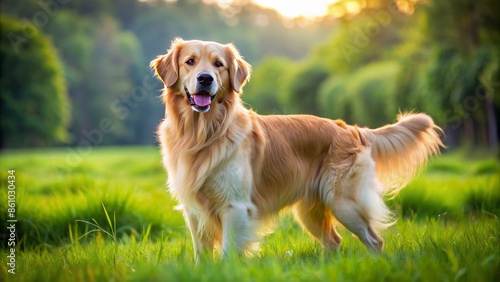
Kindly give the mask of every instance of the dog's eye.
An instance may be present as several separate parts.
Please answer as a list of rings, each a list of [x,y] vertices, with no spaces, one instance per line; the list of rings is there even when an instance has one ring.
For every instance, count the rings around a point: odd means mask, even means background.
[[[214,66],[215,64],[215,67],[219,68],[224,66],[222,62],[219,61],[215,61]]]
[[[191,58],[187,60],[186,63],[187,65],[192,66],[195,64],[195,60],[192,58]]]

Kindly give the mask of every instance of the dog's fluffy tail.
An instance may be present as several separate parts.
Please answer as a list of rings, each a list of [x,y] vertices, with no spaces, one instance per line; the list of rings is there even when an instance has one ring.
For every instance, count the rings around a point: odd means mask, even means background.
[[[384,188],[384,194],[395,196],[402,188],[406,186],[425,163],[430,156],[439,154],[440,147],[444,147],[438,133],[442,132],[441,128],[434,124],[432,118],[425,114],[410,114],[398,114],[398,122],[394,124],[385,126],[377,129],[359,128],[360,131],[371,144],[371,154],[376,164],[376,170],[378,178]]]

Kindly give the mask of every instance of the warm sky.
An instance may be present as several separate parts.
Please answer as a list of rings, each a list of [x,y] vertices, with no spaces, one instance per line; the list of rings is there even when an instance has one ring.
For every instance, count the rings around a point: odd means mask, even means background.
[[[328,5],[337,2],[337,0],[253,0],[259,5],[275,9],[283,15],[292,18],[300,16],[310,17],[321,16],[327,14],[328,10]]]
[[[251,0],[254,2],[262,6],[269,8],[273,8],[286,17],[293,18],[297,17],[302,16],[310,18],[324,15],[328,13],[328,5],[332,3],[338,2],[338,0]],[[217,1],[223,5],[231,2],[235,0],[204,0],[208,2]]]

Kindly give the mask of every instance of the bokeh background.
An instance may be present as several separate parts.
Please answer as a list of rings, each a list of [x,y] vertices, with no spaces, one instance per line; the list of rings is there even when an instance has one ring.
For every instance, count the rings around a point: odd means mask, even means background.
[[[307,0],[1,0],[0,5],[0,126],[0,281],[386,281],[500,281],[500,162],[498,155],[500,100],[500,1],[496,0]],[[191,239],[176,200],[165,190],[167,177],[155,139],[155,131],[165,112],[159,96],[163,87],[149,68],[149,62],[166,51],[174,37],[233,43],[253,66],[253,74],[241,97],[247,106],[262,114],[313,114],[362,126],[377,127],[393,122],[400,111],[427,112],[445,130],[443,138],[447,147],[441,156],[432,158],[419,176],[395,198],[387,199],[387,203],[399,221],[381,234],[385,241],[384,254],[377,256],[368,255],[363,244],[342,227],[338,228],[343,240],[340,252],[327,253],[286,214],[277,219],[275,231],[262,239],[262,249],[252,259],[232,258],[220,263],[216,255],[195,267]],[[14,253],[10,241],[12,233],[6,224],[14,217],[16,221]],[[11,268],[7,261],[13,252],[16,256],[16,275],[8,273]]]
[[[377,127],[393,121],[399,111],[424,111],[431,115],[446,132],[446,144],[452,149],[461,146],[495,149],[498,145],[500,94],[500,2],[492,0],[421,1],[417,0],[263,1],[235,0],[86,0],[1,0],[1,50],[2,68],[0,80],[1,101],[1,148],[61,146],[91,147],[105,145],[151,145],[156,143],[154,131],[164,112],[159,97],[162,86],[153,76],[148,63],[158,55],[165,53],[174,37],[208,40],[235,44],[243,55],[254,67],[253,76],[242,97],[249,107],[262,114],[282,114],[303,113],[343,119],[361,126]]]

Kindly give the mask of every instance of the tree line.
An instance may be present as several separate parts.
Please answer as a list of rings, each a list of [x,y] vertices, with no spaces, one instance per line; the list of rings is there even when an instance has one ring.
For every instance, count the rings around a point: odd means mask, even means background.
[[[1,4],[1,35],[2,75],[0,79],[2,147],[30,147],[54,145],[93,145],[154,144],[156,127],[163,115],[163,108],[158,97],[162,86],[152,75],[148,65],[156,55],[165,53],[171,39],[177,37],[235,43],[247,60],[254,65],[254,74],[243,95],[243,101],[261,113],[309,113],[331,118],[342,118],[351,123],[374,127],[393,121],[398,111],[426,111],[446,129],[447,143],[454,145],[465,143],[495,147],[498,139],[498,115],[500,102],[499,53],[500,39],[499,4],[492,0],[477,2],[472,0],[444,1],[357,1],[359,10],[355,12],[346,8],[354,1],[340,1],[330,7],[330,15],[305,24],[305,19],[285,20],[276,12],[242,0],[223,6],[214,1],[190,0],[165,1],[109,0],[70,1],[66,0],[3,0]]]
[[[493,1],[460,0],[456,1],[360,1],[363,8],[356,16],[348,15],[341,18],[340,27],[333,31],[328,39],[314,47],[310,54],[303,60],[296,62],[284,57],[266,58],[254,72],[252,80],[245,92],[247,102],[266,113],[309,113],[331,118],[341,118],[350,123],[362,126],[377,127],[393,121],[399,112],[417,111],[429,113],[445,131],[445,142],[450,147],[464,145],[478,147],[498,148],[500,100],[500,17],[500,3]],[[346,1],[341,1],[330,8],[341,10]]]
[[[255,64],[267,55],[282,54],[295,59],[304,56],[314,43],[318,42],[328,29],[328,25],[284,27],[282,19],[275,11],[259,7],[247,1],[237,1],[227,8],[200,0],[154,1],[121,0],[117,1],[105,0],[72,1],[62,0],[6,0],[1,2],[2,34],[2,117],[2,147],[23,147],[53,145],[81,145],[90,143],[94,145],[153,144],[155,140],[154,131],[163,115],[163,107],[158,97],[162,86],[152,75],[148,63],[158,55],[166,52],[171,40],[178,36],[188,39],[213,40],[223,42],[234,42],[249,61]],[[35,61],[28,59],[39,48],[51,56],[41,56]],[[36,103],[37,112],[25,111],[26,106]],[[43,67],[50,64],[56,79]],[[61,103],[48,102],[55,97],[61,97]],[[43,75],[31,76],[35,72],[47,72]],[[59,115],[57,121],[48,115]],[[9,63],[7,56],[16,62]],[[38,42],[43,42],[43,49]]]

